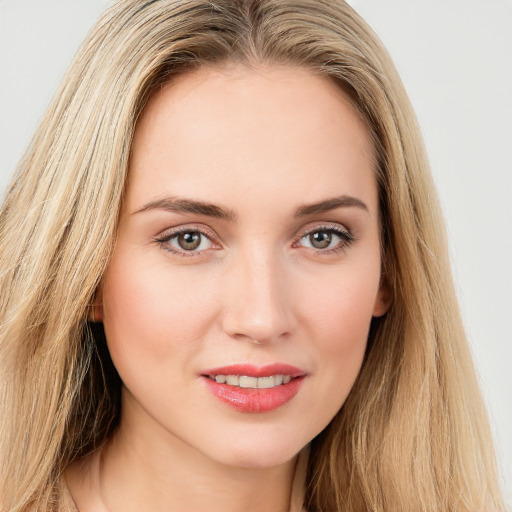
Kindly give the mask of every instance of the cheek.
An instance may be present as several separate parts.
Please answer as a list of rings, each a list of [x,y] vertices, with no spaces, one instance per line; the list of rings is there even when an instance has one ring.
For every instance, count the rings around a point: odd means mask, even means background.
[[[346,340],[349,345],[351,340],[360,340],[362,332],[367,334],[372,315],[375,293],[374,288],[365,287],[358,284],[352,287],[345,282],[342,289],[338,288],[333,289],[330,294],[330,300],[326,297],[323,302],[318,297],[317,302],[317,314],[322,324],[328,329],[330,334],[327,338],[338,337],[342,340]],[[344,342],[335,346],[341,349],[345,347]],[[322,329],[321,324],[317,328]],[[324,312],[320,312],[320,307]]]
[[[365,353],[374,304],[378,291],[380,272],[380,266],[376,265],[370,269],[362,268],[360,272],[345,272],[341,269],[330,278],[323,280],[323,286],[312,288],[315,290],[303,304],[302,312],[304,316],[303,324],[307,326],[309,339],[315,340],[314,346],[317,353],[317,364],[315,369],[324,389],[329,390],[331,414],[335,414],[342,405],[351,389],[360,370]]]
[[[310,327],[314,330],[317,348],[321,354],[321,367],[326,379],[330,380],[340,392],[343,398],[347,395],[360,369],[366,348],[369,329],[372,316],[368,302],[363,294],[350,294],[345,297],[341,296],[338,300],[321,302],[317,300],[315,308],[312,312],[316,316]]]
[[[362,339],[365,343],[373,313],[374,307],[379,289],[380,273],[380,265],[377,260],[376,264],[347,266],[323,275],[316,275],[314,279],[304,283],[304,290],[301,294],[303,301],[302,313],[308,317],[308,323],[318,340],[323,340],[326,349],[336,352],[350,349],[353,344],[360,344]]]
[[[191,273],[170,272],[169,266],[158,264],[142,264],[135,258],[130,259],[114,258],[105,276],[103,289],[104,321],[105,330],[113,359],[121,365],[124,359],[136,360],[141,363],[150,360],[157,364],[164,364],[171,356],[177,360],[201,348],[201,340],[208,329],[215,312],[214,292],[212,286],[204,286],[204,281],[198,273],[191,279]]]

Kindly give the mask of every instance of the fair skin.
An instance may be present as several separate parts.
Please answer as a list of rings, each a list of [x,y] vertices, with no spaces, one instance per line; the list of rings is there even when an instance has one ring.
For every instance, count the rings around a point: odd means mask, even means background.
[[[385,313],[389,300],[387,289],[381,282],[380,227],[373,147],[367,130],[341,90],[327,80],[301,68],[266,66],[251,69],[233,63],[220,68],[205,68],[180,76],[153,96],[138,123],[132,150],[129,180],[116,248],[98,294],[96,318],[103,321],[111,355],[124,384],[120,427],[105,450],[68,469],[66,480],[80,511],[249,511],[288,512],[297,453],[328,424],[344,402],[361,368],[371,318]],[[271,390],[240,390],[239,385],[226,401],[218,396],[230,385],[216,382],[211,370],[230,365],[251,364],[251,368],[225,370],[243,375],[278,363],[274,373],[294,373],[282,364],[299,370],[282,387],[274,375]]]

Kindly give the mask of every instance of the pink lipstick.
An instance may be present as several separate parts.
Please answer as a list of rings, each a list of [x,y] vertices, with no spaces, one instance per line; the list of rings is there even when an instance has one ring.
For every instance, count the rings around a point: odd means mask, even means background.
[[[225,366],[206,370],[200,373],[207,388],[212,394],[228,405],[241,412],[265,412],[274,410],[291,400],[298,392],[307,374],[299,368],[284,364],[276,363],[260,367],[245,364]]]

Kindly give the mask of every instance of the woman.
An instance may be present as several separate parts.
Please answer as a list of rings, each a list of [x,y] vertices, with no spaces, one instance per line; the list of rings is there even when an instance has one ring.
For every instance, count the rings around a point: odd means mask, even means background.
[[[343,1],[141,1],[124,0],[108,11],[87,39],[47,114],[8,194],[1,214],[2,264],[2,499],[5,510],[209,510],[485,510],[502,510],[487,424],[455,301],[438,208],[420,138],[408,100],[386,52],[362,20]]]

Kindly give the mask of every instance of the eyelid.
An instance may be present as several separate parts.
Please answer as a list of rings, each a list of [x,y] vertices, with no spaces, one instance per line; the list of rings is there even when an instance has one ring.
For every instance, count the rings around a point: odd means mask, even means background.
[[[165,229],[154,238],[162,239],[163,238],[170,238],[173,236],[178,235],[185,232],[198,232],[202,234],[213,241],[220,238],[213,230],[207,226],[198,224],[186,224]]]
[[[178,256],[187,257],[193,257],[204,256],[204,253],[222,248],[222,244],[217,233],[207,226],[194,224],[187,224],[166,229],[152,239],[169,252]],[[336,246],[324,249],[306,248],[314,251],[319,254],[329,254],[333,252],[337,252],[346,248],[357,240],[349,228],[337,222],[331,222],[327,221],[310,224],[304,227],[295,235],[292,247],[297,248],[301,240],[309,235],[318,231],[330,231],[336,234],[341,240]],[[182,233],[197,232],[206,237],[212,243],[213,247],[196,251],[190,251],[182,250],[170,245],[169,241]]]
[[[212,249],[216,250],[222,247],[217,234],[210,228],[208,226],[191,224],[188,224],[166,229],[152,239],[163,247],[164,249],[173,254],[184,257],[194,257],[201,256],[207,251]],[[168,244],[169,241],[179,235],[188,232],[197,232],[204,236],[212,243],[213,247],[197,251],[191,251],[181,250]]]
[[[309,225],[304,228],[302,228],[299,235],[295,237],[295,241],[293,242],[292,247],[298,247],[299,241],[313,233],[320,231],[331,231],[341,238],[342,242],[333,247],[325,249],[312,249],[319,254],[328,254],[331,252],[336,252],[347,247],[356,241],[356,238],[350,229],[339,223],[335,222],[320,222],[313,225]]]
[[[306,236],[317,231],[325,230],[329,230],[337,232],[348,235],[353,238],[354,236],[351,230],[342,224],[338,222],[329,222],[331,221],[324,222],[320,222],[312,224],[307,225],[299,230],[295,238],[298,240],[305,236]]]

